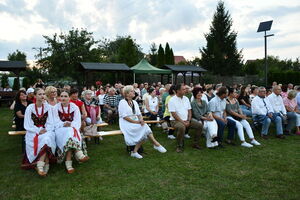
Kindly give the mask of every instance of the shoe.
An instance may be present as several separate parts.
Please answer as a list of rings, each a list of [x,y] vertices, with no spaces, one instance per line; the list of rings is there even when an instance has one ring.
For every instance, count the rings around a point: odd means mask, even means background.
[[[156,146],[155,145],[152,147],[161,153],[164,153],[168,151],[161,145],[157,146]]]
[[[195,144],[191,147],[199,150],[200,150],[204,149],[199,145],[197,144]]]
[[[177,153],[182,153],[183,152],[183,148],[177,147],[176,150]]]
[[[42,169],[44,169],[44,173],[47,174],[49,170],[50,166],[49,164],[45,164],[44,168]]]
[[[285,136],[282,134],[278,135],[275,136],[280,139],[285,139]]]
[[[268,139],[268,136],[263,134],[262,133],[261,137],[266,140]]]
[[[66,170],[68,174],[71,174],[75,172],[75,170],[72,166],[72,161],[65,161]]]
[[[89,160],[89,157],[85,155],[84,155],[82,151],[77,151],[75,154],[76,159],[80,162],[85,162]]]
[[[246,142],[243,142],[241,145],[241,146],[249,148],[253,147],[254,146]]]
[[[45,177],[46,175],[46,173],[44,171],[45,162],[41,161],[38,161],[36,166],[36,170],[39,176]]]
[[[213,143],[218,141],[218,137],[217,136],[215,137],[210,141]]]
[[[161,127],[161,124],[158,123],[156,126],[159,127]]]
[[[235,146],[236,144],[234,142],[230,140],[226,140],[225,143],[230,145]]]
[[[173,135],[168,135],[168,139],[172,139],[172,140],[177,138]]]
[[[189,134],[185,134],[184,137],[188,139],[192,138],[190,137]]]
[[[258,146],[261,145],[259,142],[254,139],[251,141],[251,144]]]
[[[137,158],[138,159],[142,159],[143,157],[143,156],[136,152],[134,153],[135,152],[131,152],[131,157]]]

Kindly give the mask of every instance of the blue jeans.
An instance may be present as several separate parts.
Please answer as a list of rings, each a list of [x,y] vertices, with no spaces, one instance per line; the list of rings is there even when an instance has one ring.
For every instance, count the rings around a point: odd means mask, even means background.
[[[240,105],[240,107],[243,113],[244,114],[249,117],[252,117],[252,113],[251,108],[248,107],[244,105]]]
[[[290,132],[295,126],[296,128],[297,114],[294,112],[287,112],[287,119],[288,123],[286,129],[286,130]]]
[[[273,114],[272,118],[266,115],[254,115],[253,117],[253,121],[257,122],[261,124],[262,124],[262,128],[261,133],[263,135],[267,135],[268,133],[271,122],[273,122],[274,123],[276,127],[276,131],[277,135],[279,135],[283,134],[282,121],[282,120],[281,116],[277,113],[273,113]]]
[[[218,142],[221,143],[222,143],[223,139],[224,131],[226,125],[227,125],[228,129],[228,137],[226,137],[230,140],[233,140],[234,138],[235,125],[236,125],[234,121],[229,119],[227,119],[227,124],[226,124],[222,121],[217,119],[215,119],[217,123],[218,127],[218,133],[217,131],[218,138]]]

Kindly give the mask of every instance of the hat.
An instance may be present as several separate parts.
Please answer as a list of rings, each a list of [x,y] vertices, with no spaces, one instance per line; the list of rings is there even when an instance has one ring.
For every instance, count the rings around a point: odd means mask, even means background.
[[[34,93],[34,89],[32,88],[28,88],[26,92],[26,94],[33,93]]]

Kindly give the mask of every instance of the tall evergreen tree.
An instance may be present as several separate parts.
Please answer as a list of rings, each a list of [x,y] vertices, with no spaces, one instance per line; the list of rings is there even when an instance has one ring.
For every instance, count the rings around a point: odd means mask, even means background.
[[[174,58],[174,54],[172,49],[171,47],[170,54],[170,64],[173,65],[175,64]]]
[[[161,45],[161,43],[159,46],[157,60],[157,65],[158,67],[162,67],[165,63],[165,57],[164,50]]]
[[[231,30],[232,24],[233,22],[230,15],[228,11],[225,10],[224,1],[219,1],[215,12],[213,18],[209,33],[204,35],[207,41],[207,46],[200,49],[201,55],[202,53],[201,65],[209,71],[213,72],[215,74],[226,75],[230,75],[239,74],[241,70],[242,66],[242,51],[238,51],[236,46],[236,42],[237,32]]]
[[[167,41],[165,48],[165,64],[172,64],[170,63],[171,61],[170,47]]]
[[[152,43],[150,47],[150,64],[154,65],[155,67],[157,64],[157,47],[155,43]]]

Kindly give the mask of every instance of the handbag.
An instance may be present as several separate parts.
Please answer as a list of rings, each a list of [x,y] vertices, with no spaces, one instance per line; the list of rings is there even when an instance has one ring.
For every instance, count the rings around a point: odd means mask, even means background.
[[[96,136],[98,135],[97,130],[97,126],[98,125],[94,124],[92,125],[91,125],[84,127],[83,132],[84,135],[89,136]]]

